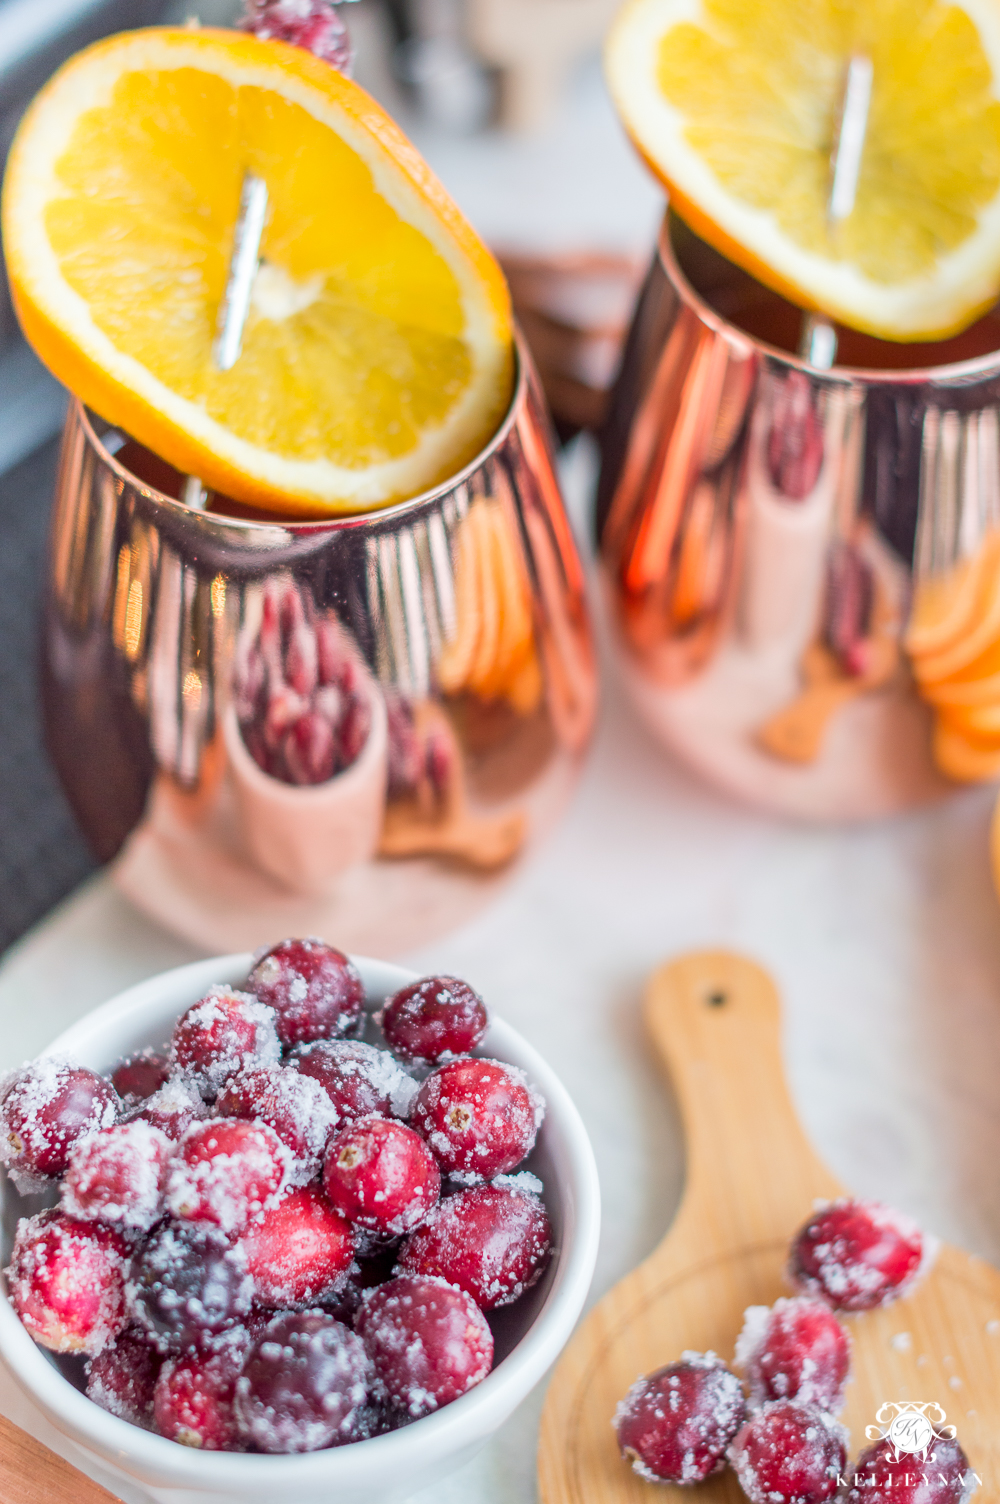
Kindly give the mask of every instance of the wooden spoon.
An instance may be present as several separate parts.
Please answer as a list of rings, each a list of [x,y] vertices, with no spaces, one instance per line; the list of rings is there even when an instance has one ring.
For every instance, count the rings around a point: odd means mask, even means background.
[[[40,1442],[4,1417],[0,1415],[0,1499],[5,1504],[119,1504],[117,1498]]]
[[[646,997],[645,1020],[676,1090],[687,1139],[687,1179],[680,1209],[662,1245],[610,1292],[585,1320],[561,1358],[549,1389],[540,1428],[539,1479],[542,1504],[652,1504],[693,1493],[644,1483],[619,1456],[611,1424],[616,1405],[638,1376],[678,1358],[685,1349],[713,1350],[730,1362],[745,1308],[791,1293],[783,1277],[791,1236],[809,1216],[815,1199],[846,1194],[806,1141],[788,1095],[781,1064],[779,999],[773,983],[761,967],[723,951],[688,955],[654,973]],[[976,1504],[994,1504],[1000,1497],[1000,1272],[958,1249],[943,1245],[931,1272],[911,1297],[882,1310],[846,1318],[853,1344],[853,1376],[843,1419],[851,1431],[852,1457],[866,1445],[865,1432],[882,1404],[903,1399],[939,1402],[982,1482]],[[698,1487],[698,1504],[747,1504],[729,1470]]]

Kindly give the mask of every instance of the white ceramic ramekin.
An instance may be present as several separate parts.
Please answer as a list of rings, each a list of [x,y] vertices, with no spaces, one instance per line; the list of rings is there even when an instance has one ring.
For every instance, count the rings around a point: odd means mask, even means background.
[[[103,1411],[80,1393],[22,1327],[4,1292],[0,1302],[0,1352],[18,1381],[80,1459],[91,1463],[112,1488],[116,1479],[126,1484],[129,1498],[142,1493],[159,1504],[371,1504],[394,1504],[466,1463],[544,1375],[568,1339],[586,1298],[596,1256],[600,1220],[598,1179],[593,1154],[579,1114],[552,1069],[514,1029],[495,1018],[481,1052],[522,1067],[548,1100],[547,1116],[528,1167],[544,1181],[546,1206],[554,1229],[554,1256],[542,1280],[515,1305],[501,1312],[495,1328],[497,1364],[483,1383],[449,1406],[399,1431],[341,1448],[289,1457],[198,1452],[145,1432]],[[165,1042],[176,1018],[215,982],[241,983],[249,971],[249,954],[207,960],[166,972],[124,992],[63,1033],[45,1052],[69,1055],[91,1068],[106,1070],[124,1054]],[[355,958],[365,983],[370,1009],[414,975],[387,963]],[[27,1210],[3,1176],[0,1198],[3,1264],[8,1262],[17,1217]]]

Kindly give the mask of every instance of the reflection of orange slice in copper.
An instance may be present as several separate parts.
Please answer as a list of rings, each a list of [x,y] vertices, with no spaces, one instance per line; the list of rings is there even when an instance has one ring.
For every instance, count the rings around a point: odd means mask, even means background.
[[[936,707],[978,706],[1000,702],[1000,639],[957,674],[943,681],[932,683],[919,682],[921,697]]]
[[[948,777],[960,782],[976,782],[1000,777],[1000,735],[989,738],[964,734],[945,723],[939,718],[935,725],[933,739],[933,754],[936,765]]]
[[[915,586],[912,609],[904,641],[905,648],[913,658],[941,652],[950,646],[974,625],[977,600],[976,577],[978,558],[961,562],[942,575],[922,580]]]
[[[973,706],[952,706],[940,708],[938,713],[941,724],[961,734],[978,739],[996,738],[1000,741],[1000,698],[995,698],[992,703]]]
[[[802,661],[804,687],[794,701],[773,716],[758,730],[757,739],[760,746],[781,760],[805,764],[814,762],[819,755],[829,721],[840,708],[859,695],[882,686],[893,677],[899,662],[898,648],[894,638],[886,635],[866,640],[868,664],[862,675],[844,674],[837,658],[822,644],[814,643],[806,649]]]
[[[964,581],[963,589],[970,611],[963,628],[936,652],[915,653],[911,631],[907,633],[906,644],[913,658],[914,673],[921,685],[938,683],[965,669],[1000,639],[1000,536],[994,535],[984,543],[975,561],[974,568],[966,574],[966,565],[957,566],[951,574]],[[928,588],[929,582],[918,587],[918,598]]]

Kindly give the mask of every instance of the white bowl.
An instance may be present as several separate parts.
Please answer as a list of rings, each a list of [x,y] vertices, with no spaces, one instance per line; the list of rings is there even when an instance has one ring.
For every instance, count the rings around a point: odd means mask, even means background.
[[[495,1314],[496,1367],[480,1385],[447,1407],[396,1432],[348,1446],[297,1456],[202,1453],[153,1435],[112,1416],[87,1399],[59,1369],[58,1360],[32,1341],[7,1300],[5,1283],[0,1301],[0,1353],[21,1385],[70,1446],[113,1489],[116,1479],[128,1485],[128,1497],[144,1496],[161,1504],[370,1504],[391,1504],[446,1476],[472,1457],[542,1377],[567,1341],[586,1298],[596,1257],[600,1212],[596,1164],[583,1124],[568,1094],[548,1065],[512,1027],[495,1018],[480,1052],[521,1066],[547,1099],[547,1115],[528,1166],[544,1181],[546,1206],[553,1228],[554,1254],[541,1281],[517,1303]],[[238,985],[249,972],[251,957],[245,954],[199,962],[164,973],[122,993],[64,1032],[45,1052],[67,1055],[92,1068],[105,1071],[122,1056],[148,1045],[159,1046],[168,1037],[176,1017],[217,981]],[[369,1009],[414,978],[414,974],[383,962],[355,958],[366,988]],[[17,1217],[37,1208],[37,1198],[22,1200],[5,1177],[0,1177],[3,1264],[8,1263]]]

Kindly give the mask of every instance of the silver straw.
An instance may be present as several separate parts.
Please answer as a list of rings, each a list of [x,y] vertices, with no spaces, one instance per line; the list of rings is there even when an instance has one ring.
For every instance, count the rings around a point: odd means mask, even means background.
[[[231,369],[241,353],[243,336],[254,282],[259,266],[259,249],[268,209],[268,191],[265,181],[248,172],[243,178],[239,213],[234,232],[233,247],[224,295],[220,305],[216,337],[213,347],[213,358],[218,370],[225,371]],[[185,479],[180,500],[191,509],[204,511],[207,501],[207,492],[200,478],[188,475]]]
[[[871,59],[856,55],[849,61],[837,135],[832,156],[832,183],[827,209],[828,219],[832,226],[847,218],[854,209],[872,91],[873,67]],[[799,354],[817,369],[830,369],[836,360],[838,339],[834,325],[822,314],[811,313],[804,316],[799,343]]]

